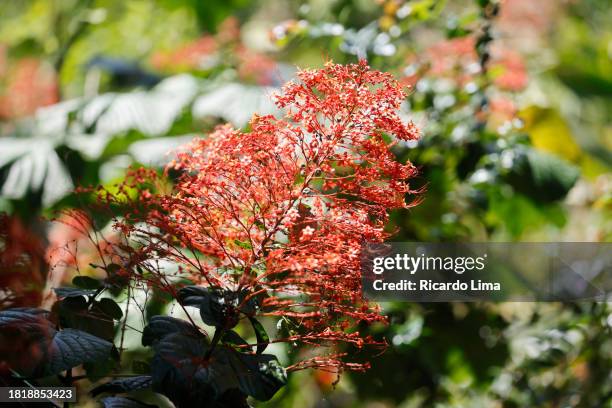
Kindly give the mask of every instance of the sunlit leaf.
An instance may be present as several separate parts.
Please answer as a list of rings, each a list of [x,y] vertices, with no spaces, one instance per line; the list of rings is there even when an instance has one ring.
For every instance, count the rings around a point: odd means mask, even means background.
[[[265,329],[261,323],[256,319],[252,317],[249,317],[249,320],[251,323],[255,332],[257,340],[257,354],[261,354],[268,346],[270,340],[268,335]]]
[[[221,118],[240,128],[246,125],[255,112],[261,115],[274,114],[279,112],[271,99],[272,94],[279,90],[275,88],[247,85],[236,83],[227,83],[217,87],[196,98],[192,110],[194,117],[201,118],[209,116]]]

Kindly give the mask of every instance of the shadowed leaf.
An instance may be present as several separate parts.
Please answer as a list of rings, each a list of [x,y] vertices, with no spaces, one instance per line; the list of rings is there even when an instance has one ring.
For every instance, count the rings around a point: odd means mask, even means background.
[[[98,386],[91,390],[90,393],[94,397],[102,393],[123,393],[135,390],[150,388],[152,384],[152,376],[135,376],[137,377],[120,378]]]
[[[122,397],[107,397],[100,400],[104,408],[157,408],[157,405],[146,404],[136,400],[130,398]]]

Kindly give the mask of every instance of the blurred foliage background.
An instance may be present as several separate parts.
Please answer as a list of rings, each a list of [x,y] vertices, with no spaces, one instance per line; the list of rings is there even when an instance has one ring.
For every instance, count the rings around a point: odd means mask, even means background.
[[[392,215],[397,240],[444,241],[611,241],[612,231],[612,7],[607,0],[476,0],[439,1],[431,0],[223,0],[28,0],[0,3],[0,211],[10,214],[12,229],[27,239],[32,268],[0,271],[0,307],[40,304],[46,288],[71,281],[70,274],[49,273],[45,249],[70,238],[68,231],[41,219],[63,209],[87,205],[72,194],[75,185],[113,185],[130,165],[163,166],[170,150],[226,121],[244,128],[253,113],[278,113],[268,97],[299,68],[321,66],[328,58],[345,64],[366,57],[374,68],[391,72],[410,89],[403,111],[423,129],[420,142],[398,146],[397,155],[421,168],[414,187],[423,189],[418,207]],[[290,385],[264,406],[295,407],[612,407],[612,309],[609,303],[585,304],[417,304],[395,303],[382,305],[392,321],[389,326],[369,328],[376,336],[385,336],[391,345],[387,353],[372,359],[372,370],[365,374],[344,374],[336,385],[336,376],[325,372],[301,372],[292,375]],[[147,316],[164,309],[164,299],[156,299]],[[275,350],[283,362],[290,362],[293,355],[283,348]],[[131,371],[129,363],[116,370]]]

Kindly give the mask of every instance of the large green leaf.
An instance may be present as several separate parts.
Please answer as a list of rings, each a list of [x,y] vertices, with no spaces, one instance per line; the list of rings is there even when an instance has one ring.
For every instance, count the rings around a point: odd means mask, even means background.
[[[557,157],[541,151],[529,148],[516,149],[516,158],[507,180],[520,192],[530,197],[546,202],[552,202],[563,198],[578,180],[580,173],[576,167]]]
[[[142,342],[143,346],[150,346],[155,344],[168,335],[175,333],[180,333],[197,336],[201,333],[189,322],[168,316],[153,316],[148,325],[143,329]]]
[[[20,139],[12,137],[0,138],[0,150],[2,154],[0,158],[0,171],[5,173],[4,181],[0,189],[0,195],[12,199],[20,199],[30,192],[41,192],[42,204],[46,206],[52,205],[72,190],[74,185],[71,177],[55,150],[54,142],[43,138]]]
[[[223,349],[218,352],[224,354],[227,362],[232,368],[237,380],[239,384],[239,388],[242,392],[259,400],[264,401],[268,400],[281,388],[286,384],[287,380],[286,371],[280,364],[275,356],[264,354],[253,354],[239,353],[232,349]]]
[[[105,94],[89,99],[76,99],[39,110],[35,118],[23,122],[12,136],[0,138],[0,194],[6,198],[21,199],[29,192],[41,192],[43,206],[50,206],[71,192],[74,187],[73,177],[67,169],[66,159],[58,154],[59,149],[67,147],[89,160],[98,160],[114,137],[133,129],[148,137],[165,136],[176,119],[198,92],[198,80],[188,75],[179,75],[165,80],[149,91],[137,91],[120,94]]]
[[[79,288],[85,289],[92,290],[98,289],[102,287],[102,282],[98,280],[88,276],[77,276],[73,278],[72,283]]]
[[[224,386],[225,382],[220,381],[213,385],[213,379],[227,377],[227,373],[213,368],[212,364],[204,364],[204,359],[208,351],[208,344],[203,336],[192,336],[181,333],[173,333],[165,336],[155,344],[155,354],[151,364],[153,390],[167,396],[177,407],[200,406],[204,407],[211,406],[216,398],[220,397],[223,391],[232,385]]]
[[[92,99],[78,112],[79,124],[85,133],[108,135],[114,135],[134,129],[147,136],[160,136],[165,135],[181,112],[191,101],[195,96],[199,88],[198,82],[194,77],[187,75],[179,75],[165,79],[149,91],[136,91],[124,93],[113,93],[103,94]],[[81,146],[77,142],[76,146]]]
[[[44,372],[47,375],[53,375],[87,362],[94,362],[106,359],[110,354],[113,346],[112,343],[80,330],[70,329],[64,329],[54,335],[50,345]]]
[[[158,319],[146,328],[143,337],[143,343],[154,345],[155,354],[151,366],[153,389],[167,396],[179,407],[186,406],[224,406],[221,402],[229,398],[233,401],[244,401],[237,395],[250,396],[262,400],[270,399],[286,382],[286,374],[274,355],[270,355],[246,353],[238,351],[232,346],[245,343],[237,334],[226,335],[222,340],[227,345],[218,345],[211,351],[208,339],[199,333],[195,333],[177,320],[165,317],[165,319]]]
[[[98,172],[99,159],[110,164],[107,160],[112,156],[130,154],[124,158],[159,167],[169,160],[166,153],[192,138],[191,136],[169,137],[173,126],[190,107],[194,118],[213,117],[225,119],[238,127],[245,126],[254,113],[267,114],[279,112],[270,98],[276,88],[257,86],[249,86],[237,83],[209,85],[193,76],[183,74],[167,78],[150,90],[139,90],[123,93],[108,93],[90,98],[80,98],[39,109],[35,117],[24,121],[14,133],[0,139],[0,194],[6,198],[22,199],[30,192],[41,192],[42,206],[51,206],[71,192],[83,172],[82,164],[91,162],[93,171]],[[70,166],[68,160],[76,160],[77,155],[80,165]],[[71,151],[71,155],[63,154],[63,150]]]
[[[197,118],[212,117],[222,118],[239,128],[244,127],[255,113],[262,115],[279,113],[278,109],[273,102],[271,98],[272,94],[278,90],[275,88],[241,84],[239,83],[227,83],[215,87],[195,99],[192,110],[193,116]]]
[[[104,298],[97,302],[98,308],[105,314],[113,319],[118,320],[123,317],[123,313],[121,309],[117,303],[113,300],[109,298]]]
[[[52,322],[48,320],[48,312],[38,309],[16,308],[0,312],[0,342],[3,359],[16,371],[25,376],[38,377],[54,375],[87,362],[92,363],[106,359],[110,356],[113,349],[112,343],[80,330],[71,329],[57,330]]]

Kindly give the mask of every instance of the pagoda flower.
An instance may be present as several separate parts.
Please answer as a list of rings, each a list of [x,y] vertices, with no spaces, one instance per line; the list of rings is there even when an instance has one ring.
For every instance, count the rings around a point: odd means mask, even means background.
[[[292,346],[302,345],[303,357],[282,372],[314,367],[338,373],[343,370],[363,370],[369,368],[368,358],[354,359],[364,348],[385,348],[385,342],[360,333],[357,327],[386,321],[379,307],[362,299],[360,261],[363,244],[383,242],[390,234],[385,230],[389,210],[412,206],[409,196],[415,193],[407,182],[417,172],[411,163],[399,163],[389,149],[399,141],[417,140],[418,132],[413,123],[403,123],[397,112],[406,94],[390,74],[371,70],[365,61],[349,65],[326,63],[322,69],[299,71],[296,82],[289,82],[275,98],[277,106],[286,112],[285,117],[253,116],[246,132],[222,125],[205,138],[199,138],[179,149],[162,177],[147,169],[134,169],[116,190],[97,189],[99,200],[109,208],[123,208],[121,216],[115,219],[114,227],[126,238],[116,245],[112,257],[121,257],[120,268],[130,273],[132,280],[171,294],[182,307],[199,307],[204,324],[216,327],[213,335],[192,321],[184,323],[203,336],[207,352],[188,361],[201,361],[203,370],[214,356],[219,364],[226,358],[216,354],[229,347],[227,337],[244,318],[253,324],[258,344],[233,341],[232,348],[243,348],[241,356],[250,356],[255,346],[259,354],[268,343],[285,342]],[[159,318],[155,316],[143,336],[143,345],[164,341]],[[173,347],[165,345],[157,362],[167,370],[178,369],[174,358],[162,354]],[[261,317],[277,321],[277,336],[268,335],[257,321]],[[170,263],[178,266],[172,273],[160,266]],[[242,390],[258,399],[271,397]],[[272,367],[273,355],[264,366],[267,371]],[[177,284],[178,277],[192,285]],[[171,399],[184,397],[173,393]]]

